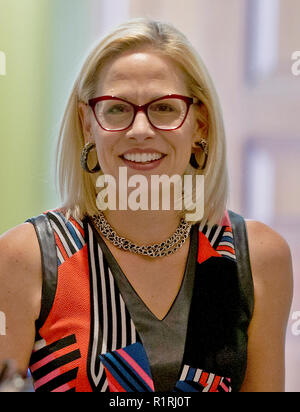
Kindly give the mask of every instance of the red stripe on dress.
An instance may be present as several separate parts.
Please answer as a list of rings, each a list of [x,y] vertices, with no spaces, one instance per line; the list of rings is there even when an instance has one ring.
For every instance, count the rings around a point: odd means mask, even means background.
[[[68,258],[68,254],[67,254],[65,249],[57,233],[55,232],[54,231],[56,242],[56,243],[62,255],[64,260],[67,260]]]
[[[217,251],[227,251],[235,255],[235,250],[231,247],[225,245],[221,245],[217,247]]]
[[[118,382],[110,373],[107,368],[104,367],[106,374],[108,382],[109,387],[111,392],[126,392],[126,391]]]
[[[221,377],[220,376],[216,376],[214,379],[209,391],[210,392],[216,392],[218,388],[219,384],[221,380]]]
[[[35,390],[51,381],[55,378],[72,369],[74,369],[74,367],[79,366],[80,359],[77,359],[52,371],[46,375],[39,379],[34,382],[34,388]]]
[[[56,351],[55,352],[50,354],[39,361],[31,365],[30,364],[30,368],[31,372],[35,372],[36,370],[50,362],[75,350],[78,349],[78,345],[79,344],[75,343],[71,345]]]
[[[80,225],[75,219],[71,217],[70,220],[73,225],[76,226],[76,227],[81,234],[84,239],[85,232],[84,234],[84,230]]]
[[[154,392],[154,386],[153,381],[145,371],[137,364],[135,360],[128,355],[123,349],[117,350],[117,352],[118,353],[119,353],[135,371],[147,384]]]
[[[76,379],[73,380],[53,390],[52,392],[66,392],[71,389],[75,388],[76,380]]]

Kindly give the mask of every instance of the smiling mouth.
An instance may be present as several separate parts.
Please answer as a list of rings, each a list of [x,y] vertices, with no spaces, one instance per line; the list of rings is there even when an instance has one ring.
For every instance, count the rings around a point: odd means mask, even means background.
[[[139,164],[149,164],[156,161],[160,160],[167,155],[165,155],[161,153],[129,153],[122,155],[121,158],[134,163]]]

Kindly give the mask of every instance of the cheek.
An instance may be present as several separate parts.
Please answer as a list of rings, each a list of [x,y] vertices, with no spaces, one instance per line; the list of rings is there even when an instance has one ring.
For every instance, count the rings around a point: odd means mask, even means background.
[[[98,133],[98,135],[96,139],[95,140],[97,151],[98,159],[102,170],[104,171],[112,166],[114,157],[117,158],[117,155],[115,151],[116,144],[117,142],[114,136],[108,135],[104,135]]]
[[[105,143],[102,141],[98,141],[96,144],[98,157],[100,162],[104,162],[107,161],[112,150],[112,148],[109,144]]]
[[[183,172],[185,171],[189,164],[192,151],[193,139],[193,135],[190,127],[185,129],[186,130],[182,130],[182,134],[179,141],[176,149],[177,153],[177,157],[178,167],[180,163],[180,166]]]
[[[193,141],[193,131],[191,127],[187,127],[189,126],[187,123],[186,127],[181,130],[180,136],[178,136],[178,141],[177,150],[179,150],[180,151],[183,158],[190,157],[192,151]]]
[[[183,175],[185,172],[189,164],[192,151],[191,142],[191,141],[187,136],[183,135],[179,136],[181,137],[178,136],[177,143],[175,146],[173,143],[173,150],[174,156],[173,160],[174,166],[176,170],[176,173]]]

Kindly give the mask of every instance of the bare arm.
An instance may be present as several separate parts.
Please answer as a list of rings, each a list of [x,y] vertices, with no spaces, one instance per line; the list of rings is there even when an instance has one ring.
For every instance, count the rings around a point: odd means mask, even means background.
[[[292,298],[293,289],[291,256],[289,247],[283,238],[267,226],[259,222],[247,221],[250,257],[255,291],[255,302],[254,313],[249,330],[248,361],[246,377],[241,392],[283,392],[285,388],[285,343],[286,329]]]
[[[40,251],[34,228],[31,224],[22,224],[4,234],[0,238],[0,309],[2,325],[0,336],[0,370],[2,363],[9,359],[15,361],[18,370],[22,373],[26,372],[34,342],[35,334],[35,321],[39,315],[41,299],[41,286],[42,282],[41,273],[41,262]]]

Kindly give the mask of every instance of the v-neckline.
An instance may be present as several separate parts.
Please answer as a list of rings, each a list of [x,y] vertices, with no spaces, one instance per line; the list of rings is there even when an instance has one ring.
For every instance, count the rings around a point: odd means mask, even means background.
[[[182,370],[184,366],[184,360],[188,330],[190,321],[190,314],[196,279],[196,267],[199,243],[199,225],[193,225],[190,235],[190,242],[188,256],[185,269],[184,277],[178,294],[166,316],[160,321],[145,304],[135,291],[126,277],[106,244],[94,226],[88,221],[92,235],[97,243],[103,255],[104,265],[103,270],[108,271],[115,285],[115,289],[114,296],[119,293],[125,306],[125,313],[127,311],[132,324],[127,324],[131,331],[135,330],[138,338],[142,343],[148,360],[154,385],[155,391],[161,392],[172,391],[180,378]]]
[[[89,218],[89,223],[107,261],[111,272],[121,294],[126,291],[139,307],[151,317],[154,321],[163,323],[166,322],[176,308],[180,296],[184,288],[186,281],[188,270],[192,263],[195,252],[195,242],[193,241],[194,231],[198,232],[199,229],[197,225],[193,226],[190,233],[190,241],[188,253],[185,265],[184,272],[179,289],[173,301],[164,317],[161,319],[157,317],[144,301],[132,285],[123,271],[115,257],[99,233],[90,219]],[[124,299],[130,313],[134,312],[130,309],[131,303]]]

